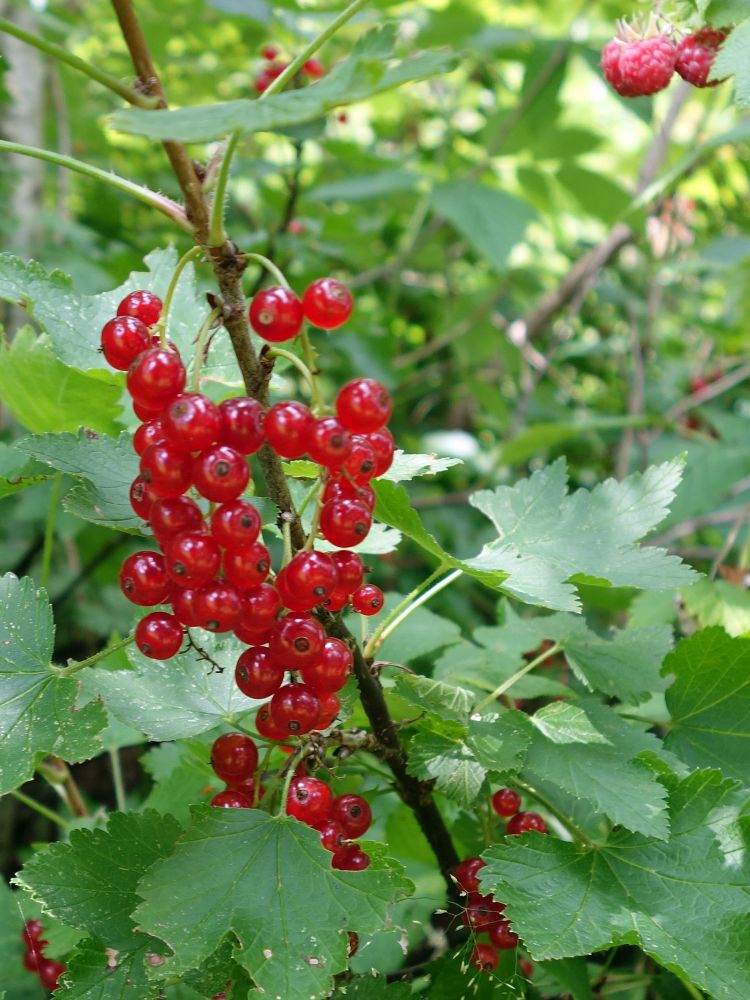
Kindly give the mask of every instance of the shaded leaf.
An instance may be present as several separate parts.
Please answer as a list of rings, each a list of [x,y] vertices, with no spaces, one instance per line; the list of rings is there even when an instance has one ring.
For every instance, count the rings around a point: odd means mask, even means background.
[[[554,702],[543,707],[530,717],[531,723],[549,740],[554,743],[573,743],[584,744],[609,742],[591,723],[584,711],[580,708],[565,702]]]

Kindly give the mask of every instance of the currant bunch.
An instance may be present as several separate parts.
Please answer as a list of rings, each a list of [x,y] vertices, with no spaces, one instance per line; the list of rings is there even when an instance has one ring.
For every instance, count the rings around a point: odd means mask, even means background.
[[[471,956],[471,963],[480,971],[491,972],[498,966],[500,951],[516,949],[519,939],[512,929],[510,922],[503,916],[505,905],[496,901],[489,895],[481,895],[478,874],[486,863],[477,856],[464,859],[454,870],[454,878],[462,893],[466,895],[466,904],[462,914],[462,922],[475,936],[475,944]],[[497,815],[508,820],[506,835],[517,835],[531,831],[546,833],[547,827],[542,817],[533,812],[520,812],[521,797],[515,790],[505,787],[492,794],[491,805]],[[479,935],[488,935],[488,941],[479,941]],[[523,972],[528,976],[531,970],[530,966]]]
[[[347,794],[335,797],[330,788],[323,780],[304,774],[298,774],[291,780],[286,805],[287,813],[319,832],[322,847],[331,853],[331,864],[334,869],[350,871],[362,871],[368,867],[371,859],[355,841],[369,829],[372,819],[370,807],[365,799],[355,794]]]
[[[226,808],[251,808],[263,798],[264,792],[263,786],[255,781],[259,757],[256,743],[244,733],[228,733],[216,738],[211,751],[211,762],[214,772],[225,784],[225,788],[211,799],[211,806]]]
[[[42,938],[43,928],[39,920],[34,919],[26,921],[21,936],[25,946],[25,952],[23,958],[24,967],[29,971],[38,975],[42,988],[51,992],[57,989],[60,977],[65,970],[65,966],[54,960],[45,957],[44,952],[48,942]]]

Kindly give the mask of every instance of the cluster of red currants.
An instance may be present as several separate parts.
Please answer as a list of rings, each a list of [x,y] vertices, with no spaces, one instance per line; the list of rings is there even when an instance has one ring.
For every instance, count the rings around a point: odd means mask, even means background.
[[[520,938],[512,931],[510,923],[503,915],[504,905],[493,900],[491,895],[481,895],[478,874],[485,864],[480,857],[470,857],[461,862],[455,870],[454,877],[459,887],[467,896],[466,905],[462,915],[462,922],[477,936],[487,933],[489,941],[485,942],[477,940],[471,954],[471,963],[480,971],[491,972],[498,966],[499,951],[515,949]],[[493,794],[491,801],[495,814],[508,819],[506,830],[507,835],[518,835],[531,831],[546,833],[547,829],[544,819],[535,812],[520,812],[521,798],[514,789],[502,788]],[[532,967],[523,959],[523,972],[528,976]]]
[[[264,45],[261,51],[264,64],[254,83],[255,90],[259,94],[263,93],[268,87],[272,81],[276,79],[287,66],[287,63],[278,59],[279,53],[275,45]],[[307,60],[302,66],[300,72],[311,79],[318,79],[325,74],[325,68],[319,59],[313,57]]]
[[[368,830],[372,821],[371,810],[366,800],[354,793],[335,797],[326,782],[306,774],[306,765],[302,762],[289,783],[286,805],[287,813],[319,832],[322,846],[332,854],[332,867],[340,870],[361,871],[369,866],[370,858],[354,841]],[[226,788],[211,799],[211,806],[227,808],[251,808],[264,794],[263,786],[257,784],[258,752],[255,742],[248,736],[240,733],[228,733],[217,738],[212,747],[211,756],[212,767],[219,778],[226,783]]]
[[[365,568],[359,555],[346,549],[361,542],[370,530],[375,499],[371,481],[391,467],[395,443],[385,425],[393,408],[386,388],[369,378],[356,379],[343,386],[336,399],[336,415],[315,417],[307,405],[291,400],[276,403],[267,410],[248,396],[228,399],[217,405],[199,392],[185,392],[186,372],[176,348],[155,341],[150,327],[160,319],[161,302],[148,291],[129,294],[102,332],[102,348],[109,363],[126,374],[135,414],[144,421],[134,434],[133,445],[140,458],[140,473],[131,486],[131,503],[136,513],[149,523],[161,552],[145,549],[127,557],[120,572],[120,588],[130,601],[145,608],[171,603],[172,614],[159,610],[146,615],[135,628],[135,642],[145,656],[166,660],[180,651],[184,628],[199,627],[215,632],[231,632],[251,647],[240,656],[236,670],[237,685],[251,699],[273,698],[257,715],[259,733],[278,740],[330,726],[340,707],[337,695],[352,670],[352,652],[346,644],[328,635],[310,611],[320,607],[335,614],[349,604],[358,614],[373,615],[383,607],[383,594],[376,586],[364,583]],[[309,548],[296,554],[272,579],[271,554],[260,540],[261,520],[255,505],[239,498],[251,479],[247,459],[265,443],[285,460],[307,455],[321,467],[321,483]],[[327,330],[340,326],[352,312],[350,293],[332,278],[312,282],[301,301],[289,289],[271,288],[257,294],[250,307],[250,323],[267,339],[283,341],[299,334],[304,319]],[[341,550],[328,554],[312,549],[317,533]],[[289,322],[294,298],[299,305],[298,318]],[[211,504],[207,513],[198,504],[201,499]],[[283,683],[288,670],[292,683]]]
[[[42,939],[43,927],[39,920],[33,919],[27,921],[21,934],[25,947],[23,962],[25,968],[38,976],[42,987],[51,992],[57,989],[59,978],[65,970],[65,966],[58,962],[44,957],[44,950],[48,942]]]

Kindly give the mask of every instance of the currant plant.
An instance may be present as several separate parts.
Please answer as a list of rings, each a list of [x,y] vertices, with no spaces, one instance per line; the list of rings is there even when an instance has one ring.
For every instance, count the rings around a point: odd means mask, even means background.
[[[41,548],[0,580],[0,795],[47,826],[27,843],[0,898],[1,1000],[24,1000],[50,993],[76,1000],[277,1000],[489,997],[654,1000],[746,1000],[750,993],[749,712],[750,608],[744,596],[748,504],[730,505],[747,488],[746,405],[693,412],[750,379],[749,366],[679,369],[687,394],[673,403],[659,369],[685,346],[656,350],[660,298],[679,262],[680,227],[658,215],[682,178],[749,133],[745,122],[704,140],[661,175],[675,119],[684,102],[705,100],[700,128],[750,102],[746,60],[750,11],[722,0],[690,9],[625,11],[609,43],[612,10],[598,12],[596,45],[581,42],[578,22],[524,85],[518,106],[466,156],[473,117],[513,84],[445,48],[450,12],[410,9],[400,29],[358,0],[334,13],[255,10],[278,27],[243,49],[240,97],[171,108],[162,81],[179,46],[152,57],[150,11],[127,0],[111,0],[123,57],[95,65],[64,45],[0,18],[0,30],[130,105],[110,112],[108,131],[129,174],[163,153],[172,174],[152,187],[61,153],[0,140],[0,150],[50,162],[153,214],[167,235],[123,285],[90,295],[59,272],[10,254],[0,255],[0,297],[31,318],[0,355],[0,394],[24,431],[0,451],[0,494],[8,505],[48,491]],[[637,186],[616,214],[599,210],[609,229],[552,293],[536,275],[553,244],[534,222],[554,189],[519,160],[511,180],[497,156],[518,127],[534,142],[587,143],[562,124],[540,139],[537,101],[555,103],[569,61],[619,113],[642,115],[653,138]],[[108,540],[82,571],[99,591],[95,647],[68,641],[68,583],[56,590],[53,565],[79,524]],[[469,407],[480,426],[473,470],[450,498],[435,492],[434,476],[464,476],[451,449],[431,438],[442,458],[414,447],[440,393],[452,402],[445,430]],[[367,150],[368,110],[378,103],[414,131],[413,162],[428,141],[444,147],[417,184],[410,165],[386,166],[393,140]],[[388,208],[382,260],[370,260],[363,200],[417,194],[407,221]],[[602,390],[615,346],[590,361],[593,330],[620,343],[625,327],[633,366],[627,394]],[[516,260],[534,307],[507,323],[496,286]],[[626,245],[630,251],[592,321],[587,290]],[[582,458],[579,437],[621,431],[614,460]],[[469,4],[464,13],[477,44],[517,51]],[[88,788],[75,765],[103,760],[112,773],[111,791]],[[310,182],[328,129],[348,128],[330,143],[335,178]],[[633,98],[660,95],[677,77],[675,95],[654,124]],[[441,372],[400,378],[399,367],[453,350]],[[421,95],[439,142],[409,116],[408,94]],[[260,162],[267,135],[293,151],[294,163]],[[359,203],[359,237],[329,222]],[[448,330],[437,326],[444,292],[459,303]],[[707,529],[711,544],[676,550],[672,541]],[[668,266],[658,273],[660,225],[667,227]],[[630,301],[649,303],[642,336]],[[550,322],[572,303],[569,330]],[[245,170],[268,203],[247,196]],[[374,340],[399,340],[395,361]],[[501,417],[511,434],[493,451]],[[632,263],[650,238],[648,267]],[[227,21],[228,51],[243,36]],[[565,408],[587,405],[585,426]],[[467,385],[451,376],[469,363]]]

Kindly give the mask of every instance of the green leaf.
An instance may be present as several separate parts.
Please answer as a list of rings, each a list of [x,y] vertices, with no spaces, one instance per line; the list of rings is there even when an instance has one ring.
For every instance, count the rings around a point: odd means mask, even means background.
[[[437,733],[420,732],[411,739],[409,746],[409,772],[422,780],[434,780],[438,789],[448,797],[466,807],[470,807],[479,794],[486,776],[486,772],[464,740],[451,738]]]
[[[750,640],[730,637],[720,628],[714,627],[700,631],[681,641],[665,661],[664,673],[674,675],[675,680],[666,692],[666,703],[672,717],[672,724],[665,741],[666,746],[692,767],[719,767],[727,777],[733,777],[748,783],[748,749],[750,745]]]
[[[528,225],[535,216],[534,210],[526,203],[502,191],[477,182],[460,180],[436,186],[432,194],[432,207],[437,214],[452,224],[478,254],[488,260],[498,272],[503,273],[507,270],[508,257],[515,245],[521,241]]]
[[[515,661],[498,655],[493,651],[464,641],[452,647],[442,654],[435,665],[433,675],[436,680],[453,683],[486,693],[493,691],[503,682],[508,680],[519,668],[523,662],[520,656]],[[513,684],[513,696],[522,699],[531,699],[539,697],[571,697],[575,694],[565,685],[551,678],[545,673],[525,675]]]
[[[234,669],[239,655],[244,647],[235,637],[193,630],[195,641],[223,670],[217,670],[191,646],[166,662],[145,658],[136,648],[129,647],[128,657],[133,669],[96,671],[92,683],[114,715],[145,733],[151,740],[168,741],[187,738],[208,731],[224,721],[230,725],[257,709],[260,703],[249,699],[239,691],[234,680]]]
[[[433,51],[416,54],[389,66],[394,37],[392,27],[386,25],[372,30],[360,39],[348,58],[341,61],[319,82],[300,89],[272,95],[263,100],[237,100],[169,111],[144,112],[138,109],[121,110],[111,116],[110,123],[117,130],[154,139],[168,139],[186,142],[208,142],[236,131],[251,133],[281,130],[315,120],[336,108],[359,102],[404,84],[449,72],[455,65],[455,57],[449,51]]]
[[[646,765],[633,759],[640,752],[658,749],[658,741],[653,737],[644,736],[609,709],[591,701],[586,703],[587,713],[594,727],[608,739],[607,745],[597,744],[566,743],[550,740],[537,729],[534,733],[526,757],[523,773],[533,785],[538,778],[551,782],[577,798],[585,800],[615,823],[656,838],[666,838],[669,831],[664,788]]]
[[[660,590],[681,585],[695,578],[694,571],[664,550],[653,547],[638,547],[636,543],[664,518],[680,479],[682,463],[676,460],[631,476],[621,482],[609,479],[589,492],[582,489],[568,494],[566,462],[562,459],[513,486],[475,494],[469,501],[492,521],[498,532],[498,539],[485,546],[479,556],[466,562],[475,569],[508,573],[503,588],[524,602],[561,610],[580,611],[580,603],[570,579],[585,576],[587,582]]]
[[[401,449],[397,449],[391,466],[380,478],[394,483],[408,481],[418,477],[439,474],[457,465],[462,464],[462,460],[457,458],[438,457],[433,454],[405,454]]]
[[[574,1000],[593,1000],[593,996],[586,961],[582,958],[569,958],[565,959],[552,960],[541,963],[544,972],[551,976],[565,991],[569,992]]]
[[[132,449],[132,437],[128,434],[121,434],[117,439],[85,432],[77,434],[49,434],[27,437],[18,443],[18,448],[39,461],[82,481],[64,498],[65,509],[88,521],[121,531],[138,532],[143,529],[143,522],[135,515],[129,500],[129,490],[133,480],[138,474],[138,458]]]
[[[442,616],[437,615],[425,607],[420,607],[409,616],[407,626],[398,628],[378,647],[377,654],[378,659],[404,664],[458,642],[461,637],[461,630],[456,623]],[[382,614],[391,612],[400,602],[403,596],[394,591],[387,595]]]
[[[66,973],[63,981],[67,987],[63,992],[67,1000],[155,1000],[163,996],[163,989],[158,983],[149,983],[146,973],[145,960],[147,955],[154,955],[154,940],[140,934],[141,942],[135,942],[125,951],[119,951],[114,956],[103,943],[90,939],[79,944],[66,966]]]
[[[178,843],[171,857],[152,866],[137,889],[144,901],[134,915],[142,929],[163,939],[175,953],[163,968],[165,973],[178,975],[196,967],[231,934],[236,943],[235,959],[249,973],[260,991],[288,1000],[308,1000],[330,988],[332,977],[347,966],[347,930],[365,933],[383,925],[387,904],[412,891],[410,883],[393,870],[381,868],[377,858],[366,872],[352,873],[331,869],[330,856],[321,848],[318,834],[292,818],[271,816],[257,810],[219,810],[201,807],[195,811],[195,822]]]
[[[205,747],[205,757],[199,757],[192,746],[187,748],[177,743],[162,743],[140,757],[140,762],[152,777],[154,784],[143,804],[144,808],[154,809],[161,813],[169,813],[181,822],[187,824],[190,817],[190,807],[195,804],[205,803],[211,796],[224,788],[209,765],[209,750]]]
[[[47,480],[54,474],[39,463],[29,459],[26,455],[20,454],[14,445],[0,443],[0,499],[24,490]]]
[[[717,1000],[745,1000],[750,993],[750,955],[742,943],[750,933],[750,863],[746,849],[731,856],[725,854],[708,822],[735,786],[715,772],[695,772],[681,782],[668,778],[672,832],[671,840],[663,842],[623,831],[613,832],[605,845],[592,849],[533,833],[507,839],[483,854],[487,864],[480,876],[483,892],[490,891],[506,904],[506,913],[534,960],[542,960],[585,955],[622,943],[637,943],[660,964],[687,977]]]
[[[570,743],[585,744],[610,742],[592,724],[583,710],[566,702],[554,702],[543,707],[529,718],[532,723],[550,742],[566,744]]]
[[[696,618],[701,627],[716,625],[721,626],[729,635],[738,636],[750,633],[750,591],[725,580],[710,580],[706,578],[700,580],[692,586],[683,590],[681,596],[686,609],[690,615]]]
[[[22,959],[24,950],[21,937],[24,922],[31,914],[27,913],[24,905],[26,901],[21,893],[11,891],[3,879],[0,883],[0,956],[2,956],[2,984],[8,991],[7,1000],[40,1000],[43,994],[38,984],[23,966]]]
[[[427,711],[441,716],[446,719],[465,721],[476,699],[475,695],[469,690],[415,674],[398,675],[395,681],[395,690],[405,700]]]
[[[102,751],[99,735],[106,725],[106,715],[98,702],[76,709],[78,685],[74,679],[59,677],[51,667],[54,632],[52,612],[44,591],[38,589],[31,578],[19,579],[12,574],[7,574],[0,579],[0,794],[4,794],[31,778],[38,759],[44,754],[57,754],[70,763],[87,759]]]
[[[575,422],[560,421],[552,423],[535,423],[526,428],[502,446],[500,460],[503,465],[512,466],[527,462],[529,459],[537,457],[543,452],[558,446],[568,441],[593,436],[595,432],[649,425],[652,421],[644,417],[606,417],[592,418],[587,414],[585,421]]]
[[[516,771],[521,767],[523,758],[532,738],[532,728],[526,715],[522,712],[515,710],[507,710],[496,714],[489,714],[480,720],[472,719],[469,723],[469,743],[479,760],[488,770],[499,771]]]
[[[742,23],[736,26],[724,42],[714,62],[711,74],[711,79],[719,80],[727,76],[734,76],[736,105],[742,109],[750,107],[750,17]]]
[[[27,326],[18,331],[11,343],[4,342],[0,348],[0,393],[3,403],[27,430],[37,433],[52,431],[76,431],[83,426],[102,433],[116,433],[118,429],[118,414],[122,411],[119,403],[121,388],[115,376],[89,376],[57,360],[45,339],[36,336],[32,328]]]

